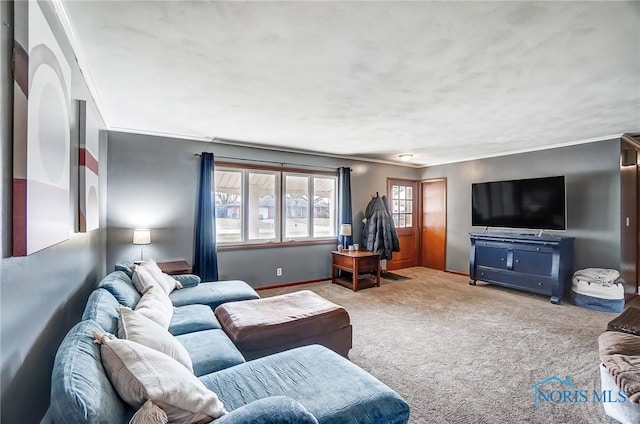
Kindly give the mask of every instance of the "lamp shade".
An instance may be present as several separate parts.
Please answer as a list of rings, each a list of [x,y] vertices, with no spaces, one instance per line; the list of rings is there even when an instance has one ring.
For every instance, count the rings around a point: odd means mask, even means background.
[[[352,234],[352,229],[351,224],[341,224],[340,227],[339,235],[344,236],[351,236]]]
[[[147,245],[151,243],[150,234],[150,230],[148,229],[135,229],[133,235],[133,244],[136,245]]]

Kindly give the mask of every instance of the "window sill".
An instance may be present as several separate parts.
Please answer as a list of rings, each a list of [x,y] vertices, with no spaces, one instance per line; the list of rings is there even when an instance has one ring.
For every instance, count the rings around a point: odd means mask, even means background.
[[[336,246],[338,242],[337,239],[324,239],[320,240],[308,240],[298,241],[276,242],[269,243],[249,244],[222,245],[218,244],[217,251],[226,251],[249,250],[259,249],[282,248],[290,247],[294,246],[298,247],[302,246],[325,245],[331,245]]]

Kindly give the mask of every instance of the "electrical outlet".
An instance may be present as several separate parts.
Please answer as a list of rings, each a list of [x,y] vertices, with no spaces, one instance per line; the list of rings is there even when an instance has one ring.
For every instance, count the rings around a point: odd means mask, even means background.
[[[276,269],[276,276],[282,276],[283,269],[279,267],[279,268]]]

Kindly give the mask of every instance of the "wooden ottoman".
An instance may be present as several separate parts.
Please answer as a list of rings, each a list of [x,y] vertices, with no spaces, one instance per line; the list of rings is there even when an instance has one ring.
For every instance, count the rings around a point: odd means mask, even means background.
[[[253,359],[305,345],[320,344],[347,358],[352,345],[352,329],[349,316],[345,309],[308,290],[261,299],[225,303],[215,308],[215,314],[225,332],[247,360]]]

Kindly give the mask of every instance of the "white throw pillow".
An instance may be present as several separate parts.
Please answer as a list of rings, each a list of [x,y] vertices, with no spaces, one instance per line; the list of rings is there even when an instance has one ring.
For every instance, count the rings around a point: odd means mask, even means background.
[[[137,265],[136,265],[132,280],[137,290],[142,294],[152,285],[159,285],[168,296],[174,289],[182,289],[182,284],[168,274],[164,273],[153,259],[148,259]]]
[[[143,262],[144,266],[147,268],[154,278],[162,287],[167,294],[169,294],[175,289],[181,289],[182,287],[181,283],[179,282],[171,276],[163,272],[157,264],[155,260],[150,257],[147,261]]]
[[[118,337],[136,342],[166,354],[170,356],[185,366],[189,371],[193,373],[193,366],[192,361],[185,347],[173,336],[165,329],[155,322],[146,317],[140,313],[129,308],[122,306],[119,309],[120,318],[118,321]]]
[[[165,412],[170,423],[187,424],[198,422],[208,422],[225,414],[224,406],[215,393],[207,389],[205,385],[182,365],[169,356],[130,340],[119,339],[109,333],[101,334],[94,330],[95,341],[100,344],[101,359],[106,372],[113,386],[122,399],[136,410],[150,400]]]
[[[150,287],[157,284],[155,280],[147,268],[136,264],[132,277],[132,281],[135,287],[140,294],[144,294]]]
[[[159,286],[151,286],[146,291],[139,301],[135,308],[136,311],[158,324],[164,329],[168,329],[173,316],[174,310],[173,304],[165,292]]]

